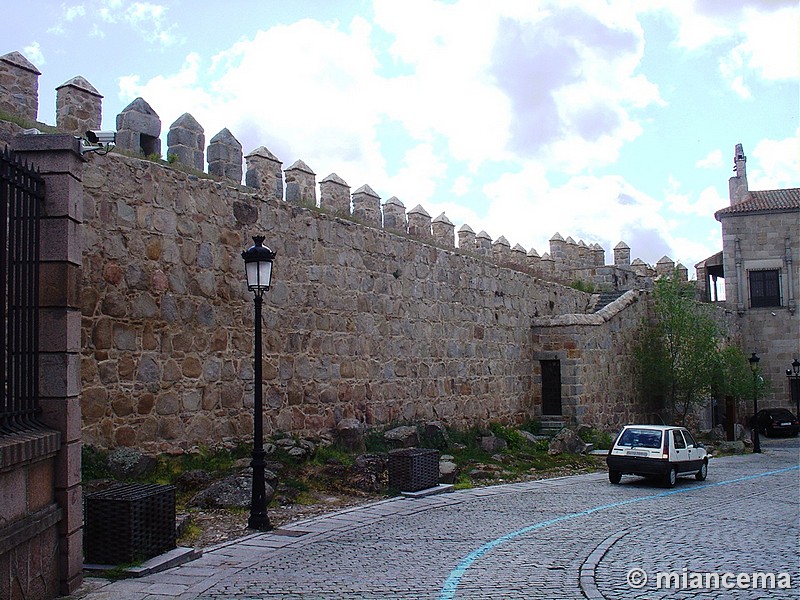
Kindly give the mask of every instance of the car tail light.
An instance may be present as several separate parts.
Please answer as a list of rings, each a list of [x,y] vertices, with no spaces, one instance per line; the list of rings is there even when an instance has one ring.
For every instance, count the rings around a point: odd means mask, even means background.
[[[666,430],[663,434],[663,439],[662,458],[668,460],[669,460],[669,434]]]

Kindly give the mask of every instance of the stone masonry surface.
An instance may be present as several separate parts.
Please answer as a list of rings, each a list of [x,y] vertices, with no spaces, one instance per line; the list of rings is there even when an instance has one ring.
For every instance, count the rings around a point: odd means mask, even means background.
[[[162,573],[110,584],[94,580],[86,600],[224,599],[287,598],[653,598],[698,597],[695,591],[657,590],[654,582],[637,591],[627,584],[626,575],[631,568],[640,567],[653,579],[658,571],[725,572],[788,572],[793,590],[750,590],[730,598],[785,598],[797,593],[800,582],[800,566],[797,561],[798,527],[798,444],[780,447],[781,441],[767,440],[764,454],[711,459],[707,482],[683,479],[669,491],[637,478],[624,478],[621,486],[610,485],[604,473],[474,489],[419,499],[394,498],[327,516],[293,524],[280,531],[255,535],[208,551],[199,559]],[[473,560],[469,553],[505,536],[509,537]],[[453,590],[446,583],[460,573]],[[527,527],[529,532],[510,536]]]
[[[241,251],[251,244],[250,234],[267,233],[266,243],[276,252],[273,286],[264,299],[265,430],[315,435],[331,429],[343,418],[355,417],[370,425],[439,418],[457,426],[489,419],[519,422],[534,415],[530,317],[584,312],[590,295],[491,262],[281,201],[230,183],[204,180],[146,161],[113,154],[91,157],[84,173],[84,232],[82,402],[85,443],[107,447],[133,445],[151,451],[183,450],[248,438],[252,431],[252,297],[244,285]]]

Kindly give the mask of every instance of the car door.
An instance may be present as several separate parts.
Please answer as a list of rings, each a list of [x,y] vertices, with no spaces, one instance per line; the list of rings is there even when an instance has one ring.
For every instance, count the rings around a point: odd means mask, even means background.
[[[687,451],[687,470],[696,470],[701,467],[705,453],[704,448],[700,448],[689,431],[684,429],[681,432],[686,443]]]
[[[679,429],[675,429],[670,431],[672,437],[674,452],[674,456],[671,457],[671,462],[673,462],[677,468],[678,472],[684,472],[690,470],[689,461],[689,451],[682,433]]]

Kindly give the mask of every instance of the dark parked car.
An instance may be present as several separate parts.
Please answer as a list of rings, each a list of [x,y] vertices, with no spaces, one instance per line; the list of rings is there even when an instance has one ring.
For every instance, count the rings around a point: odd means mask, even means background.
[[[800,429],[800,423],[795,415],[788,410],[783,408],[771,408],[760,410],[757,414],[757,426],[759,431],[768,437],[773,436],[797,436]]]

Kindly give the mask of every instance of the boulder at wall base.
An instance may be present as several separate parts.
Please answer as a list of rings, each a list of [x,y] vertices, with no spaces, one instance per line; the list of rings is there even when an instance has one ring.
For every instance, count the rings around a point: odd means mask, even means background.
[[[410,426],[399,426],[384,433],[384,439],[388,441],[393,448],[408,448],[417,446],[419,442],[418,435],[416,427]]]
[[[189,502],[189,506],[204,509],[229,508],[249,508],[252,498],[252,474],[239,473],[214,483],[203,491],[196,493]],[[277,479],[274,473],[265,470],[265,478],[266,502],[268,506],[274,496],[277,485]]]
[[[480,441],[482,449],[486,452],[494,453],[495,452],[501,451],[507,448],[507,443],[504,439],[491,435],[493,436],[483,436]]]
[[[443,460],[439,462],[439,482],[445,484],[454,484],[458,476],[458,467],[454,462]]]
[[[345,418],[338,422],[336,426],[336,437],[342,447],[351,451],[363,451],[365,446],[364,443],[364,436],[365,426],[358,419],[352,418]]]
[[[585,453],[588,447],[586,443],[573,431],[565,427],[551,440],[548,451],[549,455],[568,454],[576,454]]]

